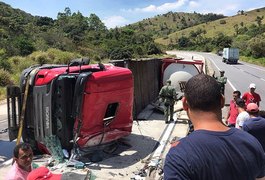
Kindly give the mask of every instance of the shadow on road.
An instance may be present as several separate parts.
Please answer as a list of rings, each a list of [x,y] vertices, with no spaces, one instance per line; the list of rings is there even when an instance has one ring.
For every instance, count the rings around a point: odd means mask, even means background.
[[[109,154],[103,154],[103,161],[98,162],[101,168],[108,169],[120,169],[128,167],[140,161],[150,155],[154,150],[158,143],[159,142],[150,137],[142,135],[132,134],[124,138],[122,138],[121,144],[113,153]],[[92,169],[94,168],[92,167],[87,166]],[[97,167],[93,167],[96,168],[97,170]]]

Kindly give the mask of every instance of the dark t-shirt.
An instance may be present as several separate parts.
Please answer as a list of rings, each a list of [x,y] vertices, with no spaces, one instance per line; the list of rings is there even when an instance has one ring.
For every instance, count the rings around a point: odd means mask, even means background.
[[[265,119],[261,117],[257,117],[255,118],[251,118],[246,121],[245,122],[243,125],[243,130],[246,131],[252,135],[256,138],[258,139],[258,140],[261,144],[265,152]]]
[[[170,149],[166,157],[164,169],[164,179],[167,180],[171,179],[182,180],[253,180],[257,177],[263,177],[265,172],[265,154],[259,142],[254,137],[243,131],[235,128],[232,128],[224,132],[220,132],[201,130],[196,130],[188,136],[184,138],[182,138],[178,144]]]

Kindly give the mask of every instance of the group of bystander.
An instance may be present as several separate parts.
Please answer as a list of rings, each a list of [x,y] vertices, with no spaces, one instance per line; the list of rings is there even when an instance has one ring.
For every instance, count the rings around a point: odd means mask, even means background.
[[[240,100],[240,92],[235,90],[234,94],[233,103],[231,103],[228,121],[228,127],[222,120],[222,110],[225,101],[220,86],[214,77],[209,76],[205,74],[199,74],[191,78],[186,84],[183,99],[183,107],[194,126],[194,132],[174,143],[167,154],[164,167],[164,180],[180,179],[199,180],[236,180],[234,179],[246,180],[264,178],[265,174],[265,159],[264,146],[260,145],[265,142],[265,120],[258,116],[258,107],[260,99],[252,99],[253,91],[252,89],[248,95],[244,95]],[[247,113],[251,118],[243,123],[241,122],[236,125],[236,119],[241,113],[246,115]],[[243,130],[232,127],[233,126],[242,127]],[[247,103],[247,112],[245,112],[245,103]],[[239,113],[238,107],[242,108]],[[250,89],[254,88],[252,83]]]

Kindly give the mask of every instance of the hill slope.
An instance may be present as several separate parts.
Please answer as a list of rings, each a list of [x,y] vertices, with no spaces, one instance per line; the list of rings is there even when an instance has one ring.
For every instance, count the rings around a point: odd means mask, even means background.
[[[220,19],[210,22],[208,22],[197,25],[184,29],[174,32],[165,37],[161,38],[157,38],[154,42],[165,45],[169,45],[172,42],[176,42],[179,38],[184,36],[188,37],[192,31],[196,31],[200,29],[205,32],[204,36],[207,38],[213,38],[219,34],[220,32],[228,36],[232,36],[236,34],[236,29],[241,28],[247,27],[247,28],[253,24],[257,24],[257,17],[264,17],[265,15],[265,8],[260,8],[262,9],[258,9],[246,12],[240,12],[240,14],[233,16]],[[261,22],[263,24],[265,23],[265,19],[263,18]]]
[[[168,12],[168,13],[160,15],[158,15],[152,18],[145,19],[136,23],[125,26],[138,32],[139,33],[143,33],[151,35],[154,38],[165,37],[171,33],[199,24],[208,22],[219,19],[224,18],[225,16],[218,14],[209,13],[207,14],[201,14],[194,12],[195,13],[175,12]]]

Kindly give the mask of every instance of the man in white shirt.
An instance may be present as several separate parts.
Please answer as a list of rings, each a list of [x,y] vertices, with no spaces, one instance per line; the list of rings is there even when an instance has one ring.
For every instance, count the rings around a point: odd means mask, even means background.
[[[246,108],[245,101],[243,99],[239,98],[236,101],[236,103],[238,110],[239,113],[236,119],[236,125],[235,127],[239,129],[242,129],[242,127],[245,121],[249,119],[250,117],[248,113],[245,109]]]

